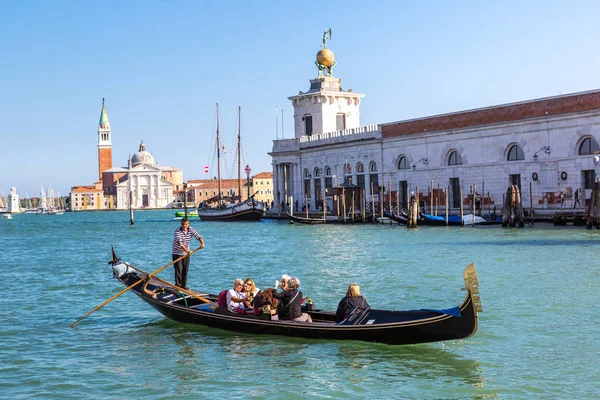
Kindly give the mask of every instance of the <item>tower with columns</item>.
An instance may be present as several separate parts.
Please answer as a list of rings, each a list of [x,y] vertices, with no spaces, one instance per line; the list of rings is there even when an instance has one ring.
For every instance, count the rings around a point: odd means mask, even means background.
[[[295,96],[288,97],[294,109],[294,126],[295,138],[317,136],[323,133],[352,129],[360,126],[360,103],[365,94],[354,93],[352,90],[344,91],[341,85],[341,79],[330,76],[321,76],[310,80],[310,89],[306,92],[301,92]]]
[[[103,172],[112,168],[112,153],[111,130],[110,123],[107,114],[103,97],[102,102],[102,106],[98,129],[98,164],[99,180],[101,181]]]
[[[344,154],[336,155],[334,151],[313,151],[313,143],[331,144],[339,142],[343,138],[349,136],[359,137],[364,129],[360,125],[360,102],[365,95],[342,89],[341,79],[333,76],[333,68],[336,64],[334,53],[327,46],[327,36],[331,37],[331,30],[326,30],[323,36],[322,49],[317,53],[315,63],[318,70],[318,76],[310,81],[309,90],[287,98],[292,102],[294,123],[294,139],[275,140],[272,153],[273,163],[274,196],[277,209],[282,211],[290,205],[299,207],[305,203],[309,202],[309,209],[314,209],[321,205],[323,196],[328,196],[328,205],[332,199],[330,193],[325,191],[342,182],[344,172],[342,167],[347,161]],[[288,204],[292,197],[294,204]],[[322,168],[326,165],[331,168]]]

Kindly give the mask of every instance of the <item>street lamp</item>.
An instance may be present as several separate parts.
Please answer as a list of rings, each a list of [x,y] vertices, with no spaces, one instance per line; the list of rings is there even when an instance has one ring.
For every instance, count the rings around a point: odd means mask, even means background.
[[[421,159],[412,165],[412,169],[415,170],[416,170],[417,166],[417,164],[422,163],[425,165],[429,164],[428,163],[428,159],[426,158],[421,158]]]
[[[549,154],[550,154],[550,147],[548,146],[544,146],[541,148],[535,153],[533,157],[534,161],[538,162],[538,153],[543,151],[544,153]]]
[[[245,171],[247,175],[248,194],[248,200],[250,197],[250,187],[249,176],[251,172],[251,169],[248,164],[247,166],[246,164]]]

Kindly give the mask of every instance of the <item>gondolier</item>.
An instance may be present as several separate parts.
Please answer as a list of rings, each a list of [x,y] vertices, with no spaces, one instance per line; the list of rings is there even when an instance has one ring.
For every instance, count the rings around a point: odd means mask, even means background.
[[[200,249],[204,248],[205,245],[202,236],[193,228],[189,226],[189,221],[186,217],[181,220],[181,226],[176,229],[174,233],[174,238],[172,246],[172,259],[174,261],[184,256],[188,255],[174,264],[175,276],[175,285],[184,289],[188,289],[187,284],[187,276],[189,267],[189,263],[191,251],[189,247],[192,236],[200,241]]]

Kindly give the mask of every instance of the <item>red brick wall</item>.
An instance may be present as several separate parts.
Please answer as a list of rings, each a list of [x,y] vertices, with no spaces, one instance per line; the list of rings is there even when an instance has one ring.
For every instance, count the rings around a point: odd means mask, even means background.
[[[112,148],[98,148],[98,158],[99,176],[99,180],[102,180],[102,173],[108,169],[112,168]]]
[[[460,112],[448,115],[390,124],[382,126],[382,134],[384,138],[428,132],[442,131],[498,123],[505,123],[539,117],[595,110],[600,110],[600,92],[593,92],[566,96],[517,104],[493,107],[488,109]]]

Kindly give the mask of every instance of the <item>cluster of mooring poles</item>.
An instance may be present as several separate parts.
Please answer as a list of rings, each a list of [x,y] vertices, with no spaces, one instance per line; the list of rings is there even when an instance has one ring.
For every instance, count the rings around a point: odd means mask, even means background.
[[[525,221],[523,209],[521,201],[521,194],[518,185],[510,185],[507,189],[503,203],[502,222],[502,227],[515,227],[517,226],[521,228],[525,226],[526,221]]]

